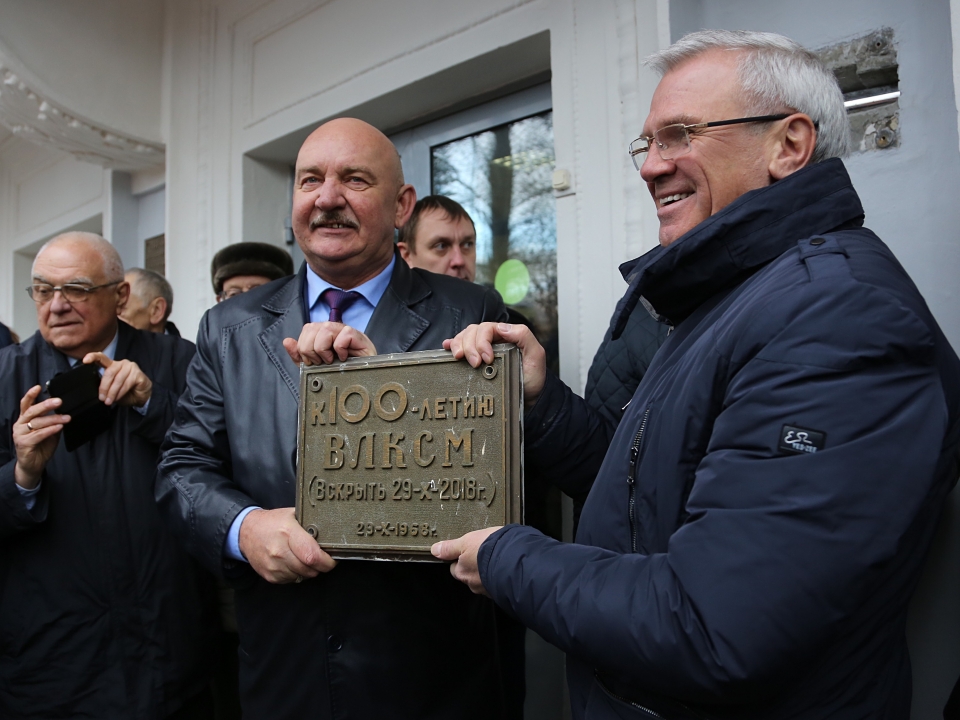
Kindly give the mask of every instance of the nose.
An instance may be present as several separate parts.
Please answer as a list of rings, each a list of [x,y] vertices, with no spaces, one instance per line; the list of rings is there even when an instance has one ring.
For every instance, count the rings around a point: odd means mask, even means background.
[[[645,155],[640,171],[641,176],[645,182],[649,183],[653,182],[659,177],[670,174],[675,170],[676,166],[672,160],[664,160],[657,149],[651,148]]]
[[[315,206],[322,210],[329,210],[342,207],[346,204],[342,192],[342,188],[339,182],[331,179],[323,182],[317,194],[315,201]]]
[[[50,311],[58,314],[68,312],[72,307],[70,303],[64,298],[62,291],[56,290],[54,293],[53,297],[50,301]]]
[[[465,258],[459,246],[454,246],[451,252],[450,267],[455,268],[459,268],[465,266]]]

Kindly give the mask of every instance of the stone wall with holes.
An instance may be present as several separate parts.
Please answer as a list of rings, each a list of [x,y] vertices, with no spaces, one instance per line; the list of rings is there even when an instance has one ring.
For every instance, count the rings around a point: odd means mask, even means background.
[[[834,73],[847,101],[858,102],[869,102],[874,98],[899,91],[897,46],[893,28],[886,27],[863,35],[819,48],[818,55]],[[851,135],[852,152],[865,152],[900,147],[899,99],[889,101],[860,108],[855,106],[848,110]]]

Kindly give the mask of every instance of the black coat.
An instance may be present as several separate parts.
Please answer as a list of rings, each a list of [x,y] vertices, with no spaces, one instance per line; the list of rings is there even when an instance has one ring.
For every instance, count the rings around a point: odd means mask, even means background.
[[[497,718],[505,716],[493,604],[453,580],[445,564],[342,561],[333,571],[300,584],[270,585],[243,563],[235,571],[237,621],[240,637],[240,684],[244,718],[278,720],[282,718]],[[294,506],[299,370],[280,344],[285,337],[297,338],[306,320],[302,292],[305,282],[305,265],[295,277],[278,280],[213,307],[203,318],[198,335],[198,353],[188,372],[188,386],[165,444],[156,494],[170,525],[211,571],[224,572],[224,541],[234,519],[245,506],[276,508]],[[412,269],[398,258],[388,287],[365,330],[381,354],[437,348],[469,323],[506,318],[503,304],[497,292],[442,275]]]
[[[29,512],[14,482],[15,453],[11,427],[19,416],[20,399],[32,385],[41,384],[69,367],[67,358],[45,342],[39,332],[21,345],[0,350],[0,718],[164,718],[204,687],[208,674],[206,631],[216,619],[212,579],[181,548],[163,524],[152,494],[160,443],[170,423],[194,348],[189,342],[134,329],[120,321],[116,358],[134,360],[153,381],[153,393],[145,416],[126,406],[113,411],[112,427],[71,454],[61,443],[45,470],[33,510]]]
[[[905,634],[907,610],[945,495],[956,481],[960,459],[960,363],[912,282],[886,246],[862,225],[863,209],[839,159],[816,164],[738,199],[666,248],[658,248],[621,269],[631,285],[624,313],[641,297],[675,324],[624,413],[583,511],[576,545],[562,546],[527,529],[511,525],[488,538],[479,551],[480,576],[493,598],[566,652],[574,718],[650,718],[641,705],[667,718],[905,719],[909,716],[911,676]],[[590,416],[572,393],[553,382],[537,404],[556,418],[554,441],[568,453],[591,440]]]
[[[590,367],[581,406],[584,413],[583,422],[590,425],[584,436],[589,442],[571,443],[558,437],[553,431],[558,420],[557,407],[546,402],[540,403],[525,414],[525,457],[528,487],[531,479],[556,484],[574,499],[575,506],[574,517],[578,519],[583,504],[600,468],[608,446],[617,428],[624,411],[657,351],[668,335],[669,326],[654,319],[641,304],[628,313],[626,328],[615,340],[612,336],[615,324],[621,316],[627,298],[623,298],[617,305],[607,331]],[[556,376],[549,375],[548,386],[561,383]]]

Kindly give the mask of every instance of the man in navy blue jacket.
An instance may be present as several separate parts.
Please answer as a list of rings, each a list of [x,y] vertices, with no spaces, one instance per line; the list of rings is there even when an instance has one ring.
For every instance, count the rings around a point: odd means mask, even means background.
[[[863,209],[841,161],[848,133],[841,92],[815,56],[780,35],[705,30],[688,36],[650,60],[662,76],[641,136],[630,148],[658,208],[661,246],[621,267],[629,288],[620,312],[624,319],[639,301],[673,329],[650,366],[619,425],[585,505],[575,545],[564,545],[521,525],[479,531],[433,548],[475,592],[484,592],[565,652],[575,718],[908,718],[912,680],[904,630],[907,610],[944,498],[958,476],[960,428],[960,364],[911,280],[886,246],[863,225]],[[476,366],[496,339],[517,342],[524,350],[527,443],[554,449],[557,480],[605,441],[580,398],[542,369],[542,352],[522,327],[488,324],[470,327],[446,345]]]

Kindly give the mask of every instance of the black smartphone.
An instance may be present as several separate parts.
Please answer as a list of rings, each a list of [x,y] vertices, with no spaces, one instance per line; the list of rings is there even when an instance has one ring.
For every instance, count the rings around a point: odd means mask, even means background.
[[[101,379],[98,364],[80,364],[70,370],[56,375],[47,384],[46,388],[50,396],[61,398],[62,404],[56,413],[70,415],[72,420],[64,426],[63,435],[66,449],[71,452],[92,439],[107,429],[112,421],[111,409],[99,400],[99,388]]]

